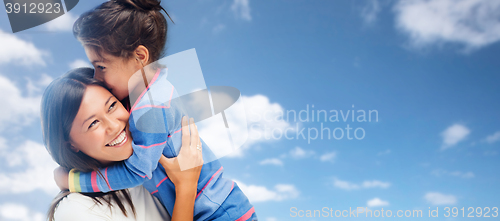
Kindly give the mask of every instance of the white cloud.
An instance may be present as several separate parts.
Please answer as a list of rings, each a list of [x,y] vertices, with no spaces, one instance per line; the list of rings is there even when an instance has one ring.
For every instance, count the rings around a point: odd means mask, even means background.
[[[48,56],[48,52],[39,49],[32,43],[19,38],[15,35],[4,32],[0,28],[0,65],[5,64],[13,64],[21,66],[29,66],[33,65],[44,66],[46,65],[44,58]]]
[[[400,0],[395,5],[394,10],[396,14],[396,27],[401,31],[409,36],[412,46],[419,47],[450,42],[462,45],[466,51],[476,49],[491,44],[500,40],[500,20],[498,19],[500,15],[500,1],[483,0]]]
[[[4,220],[29,221],[42,221],[46,218],[45,217],[42,213],[35,212],[31,212],[26,206],[18,204],[10,203],[6,203],[1,205],[0,206],[0,220]]]
[[[453,176],[461,178],[473,178],[475,177],[474,173],[470,172],[466,172],[456,171],[450,172],[445,170],[439,169],[431,171],[433,172],[430,173],[435,176],[440,177],[444,175]]]
[[[9,130],[18,128],[18,127],[26,125],[30,123],[35,119],[39,117],[40,112],[39,112],[41,96],[23,96],[21,90],[11,81],[0,74],[0,103],[4,107],[0,109],[0,132],[8,128]],[[28,83],[28,91],[31,92],[42,86],[40,84],[50,80],[42,76],[42,80],[37,83],[37,85]]]
[[[235,14],[236,16],[242,18],[242,19],[247,21],[251,21],[252,19],[250,12],[251,10],[249,4],[249,0],[234,0],[232,6],[231,5],[231,9]]]
[[[296,147],[290,151],[290,156],[294,158],[299,159],[310,157],[314,155],[315,153],[314,151],[310,150],[305,150],[297,146],[298,147]]]
[[[451,195],[447,195],[437,192],[429,192],[425,194],[424,199],[426,199],[430,204],[435,205],[452,205],[457,203],[457,200],[455,196]]]
[[[77,59],[72,62],[70,63],[69,64],[70,69],[73,69],[83,67],[91,67],[92,69],[92,65],[88,62],[84,60],[80,59]]]
[[[390,187],[391,184],[387,182],[377,181],[379,180],[375,180],[371,181],[364,181],[362,185],[363,188],[381,188],[385,189],[389,187]]]
[[[468,128],[460,124],[454,124],[441,133],[441,135],[443,138],[443,144],[440,150],[444,150],[452,147],[458,143],[463,140],[469,135],[470,131]]]
[[[381,9],[380,4],[378,0],[368,0],[366,4],[363,8],[361,12],[361,16],[365,23],[369,25],[374,23],[377,19],[377,17]]]
[[[337,155],[336,152],[328,152],[330,153],[326,153],[320,156],[320,161],[325,162],[333,162],[335,159]]]
[[[43,73],[39,76],[41,77],[37,80],[33,80],[29,78],[25,77],[25,78],[27,82],[26,88],[28,92],[28,96],[32,97],[37,95],[41,94],[46,87],[53,81],[53,78],[50,76],[44,73]]]
[[[217,34],[221,32],[226,28],[224,24],[217,24],[217,25],[213,27],[212,32],[213,34]]]
[[[245,149],[262,142],[271,142],[276,140],[283,139],[284,136],[278,136],[279,134],[283,135],[285,130],[288,129],[288,132],[295,131],[291,128],[289,123],[283,119],[283,114],[284,110],[279,103],[271,103],[268,97],[262,95],[246,96],[242,95],[241,100],[244,106],[244,113],[237,113],[240,114],[245,114],[245,116],[235,116],[234,119],[242,119],[246,120],[246,124],[242,122],[234,124],[232,124],[239,128],[234,128],[232,134],[243,134],[248,132],[248,138],[242,147],[227,155],[229,157],[242,157]],[[204,133],[206,137],[220,137],[217,133],[227,133],[224,131],[217,130],[207,127],[208,128],[202,132],[200,128],[200,134]],[[240,125],[246,125],[244,127]],[[273,131],[275,135],[273,137]]]
[[[388,149],[382,152],[380,152],[377,154],[378,156],[390,154],[392,152],[390,151],[392,150]]]
[[[456,171],[448,173],[452,176],[455,176],[463,178],[471,178],[475,177],[474,173],[470,172],[465,172]]]
[[[258,202],[273,201],[281,201],[289,199],[297,198],[300,193],[294,185],[288,184],[279,184],[275,185],[273,190],[268,189],[264,186],[251,185],[247,185],[241,182],[235,180],[235,181],[248,198],[250,202],[254,203]]]
[[[374,198],[372,199],[367,201],[367,206],[370,207],[377,207],[388,206],[389,204],[389,202],[388,201],[384,201],[379,198]]]
[[[266,221],[278,221],[278,219],[274,217],[268,217],[267,216]]]
[[[486,142],[491,144],[496,142],[499,141],[500,141],[500,131],[495,132],[494,134],[487,136],[485,140]]]
[[[44,24],[44,27],[49,31],[72,31],[74,22],[76,21],[78,17],[74,15],[70,12],[67,12],[67,13],[55,19]]]
[[[334,178],[334,186],[341,189],[348,190],[368,189],[369,188],[380,188],[385,189],[390,187],[392,185],[388,182],[384,182],[376,180],[369,181],[365,181],[361,184],[357,184],[346,181],[340,180],[336,178]]]
[[[266,159],[260,162],[260,165],[272,165],[283,166],[283,162],[279,159],[275,158],[268,158],[270,159]]]
[[[58,166],[52,159],[42,144],[28,140],[19,146],[15,147],[7,146],[5,138],[0,138],[0,159],[8,165],[8,168],[0,171],[0,193],[21,193],[30,192],[37,189],[45,191],[48,195],[56,195],[59,191],[53,179],[53,170]],[[17,172],[8,172],[13,169]]]

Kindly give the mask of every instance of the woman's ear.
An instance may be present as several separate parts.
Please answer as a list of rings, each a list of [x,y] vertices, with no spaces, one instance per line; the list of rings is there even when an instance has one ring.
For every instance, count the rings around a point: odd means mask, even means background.
[[[76,147],[70,142],[69,141],[68,147],[69,145],[70,149],[76,153],[78,153],[80,150]]]
[[[137,60],[144,66],[148,64],[149,64],[149,51],[145,46],[141,45],[140,45],[135,49],[134,53],[136,60]]]

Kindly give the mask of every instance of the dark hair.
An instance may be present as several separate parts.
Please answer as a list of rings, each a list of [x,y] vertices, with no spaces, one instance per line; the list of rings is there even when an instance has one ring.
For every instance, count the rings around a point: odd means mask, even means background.
[[[149,63],[154,62],[162,57],[166,41],[167,33],[167,21],[160,11],[163,10],[170,19],[170,17],[158,0],[112,0],[104,3],[89,11],[82,14],[75,22],[73,28],[73,35],[85,46],[94,49],[97,54],[102,56],[101,51],[117,57],[127,58],[131,58],[133,52],[138,46],[142,45],[146,47],[150,54]]]
[[[54,80],[46,89],[43,95],[41,105],[41,116],[43,139],[45,145],[52,158],[62,167],[68,170],[73,169],[84,172],[96,171],[99,172],[99,168],[102,166],[100,162],[80,151],[76,152],[71,149],[70,138],[70,131],[74,120],[80,107],[86,88],[92,85],[106,87],[103,83],[93,78],[94,70],[91,68],[78,68],[70,71],[65,75]],[[130,196],[126,190],[104,193],[89,193],[83,194],[92,198],[96,203],[103,204],[102,201],[106,202],[110,208],[114,200],[126,217],[127,215],[126,210],[117,193],[121,193],[131,207],[135,216],[135,209],[130,198]],[[53,220],[55,211],[57,204],[70,193],[66,191],[57,195],[50,207],[48,215],[48,220]]]

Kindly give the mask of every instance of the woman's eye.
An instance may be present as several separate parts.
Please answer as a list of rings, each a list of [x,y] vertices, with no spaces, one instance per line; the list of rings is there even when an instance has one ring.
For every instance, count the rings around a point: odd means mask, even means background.
[[[109,111],[110,111],[114,108],[117,103],[117,101],[114,101],[110,106],[108,110]]]
[[[97,68],[101,70],[104,70],[106,68],[102,66],[100,66],[98,64]]]
[[[98,123],[98,120],[94,120],[89,126],[88,129],[89,129],[94,126],[94,125]]]

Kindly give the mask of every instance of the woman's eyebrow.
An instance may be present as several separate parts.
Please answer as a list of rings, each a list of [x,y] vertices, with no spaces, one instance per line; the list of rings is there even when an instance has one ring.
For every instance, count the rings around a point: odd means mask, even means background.
[[[112,94],[107,100],[108,101],[106,101],[104,106],[107,106],[108,103],[113,96]]]
[[[94,115],[92,115],[84,121],[83,120],[82,127],[84,125],[86,121],[90,120],[91,118],[95,117],[95,113]]]

